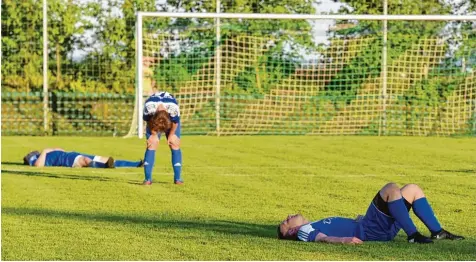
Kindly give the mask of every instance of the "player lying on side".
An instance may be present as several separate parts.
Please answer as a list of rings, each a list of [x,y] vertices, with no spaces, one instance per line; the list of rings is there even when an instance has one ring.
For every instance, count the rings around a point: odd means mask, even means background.
[[[126,167],[143,167],[143,161],[114,160],[112,157],[108,157],[86,154],[72,151],[68,152],[60,148],[46,148],[41,153],[38,151],[33,151],[27,154],[23,159],[24,164],[37,167],[48,167],[52,166],[57,167],[82,167],[103,168]]]
[[[366,216],[359,216],[355,219],[339,217],[330,217],[315,222],[311,222],[304,218],[301,214],[291,215],[279,224],[278,229],[278,238],[283,239],[296,240],[310,242],[320,242],[354,244],[360,244],[364,241],[388,241],[393,240],[399,231],[403,229],[407,235],[408,242],[413,243],[431,243],[435,240],[445,239],[456,240],[462,240],[464,237],[453,234],[442,228],[422,190],[417,184],[408,184],[400,188],[394,183],[389,183],[382,188],[376,195],[372,201],[365,215]],[[417,217],[424,223],[431,233],[431,239],[418,232],[414,224],[409,215],[409,212],[412,208]]]

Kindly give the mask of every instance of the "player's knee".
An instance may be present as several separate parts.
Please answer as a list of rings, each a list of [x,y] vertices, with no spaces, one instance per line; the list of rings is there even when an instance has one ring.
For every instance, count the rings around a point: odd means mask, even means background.
[[[397,184],[392,182],[388,183],[382,188],[384,189],[393,191],[395,190],[399,190],[399,188]]]
[[[393,182],[387,184],[381,189],[380,193],[381,195],[384,199],[388,199],[388,197],[401,195],[400,189],[396,183],[391,183]]]
[[[173,143],[169,144],[170,149],[175,150],[181,149],[180,148],[180,143],[181,145],[180,140],[179,138],[177,141],[174,141],[177,143]]]
[[[89,166],[89,164],[91,160],[89,158],[82,156],[78,159],[77,165],[73,167],[79,167],[77,168],[85,167]]]
[[[155,143],[151,144],[147,144],[147,149],[150,150],[157,150],[159,143]]]
[[[407,184],[403,187],[413,190],[418,191],[422,191],[422,189],[416,184],[414,184],[410,183],[412,184]]]
[[[412,194],[414,194],[418,197],[424,196],[423,191],[419,185],[415,184],[406,184],[403,188],[402,186],[402,190],[405,189],[407,191],[412,192]]]

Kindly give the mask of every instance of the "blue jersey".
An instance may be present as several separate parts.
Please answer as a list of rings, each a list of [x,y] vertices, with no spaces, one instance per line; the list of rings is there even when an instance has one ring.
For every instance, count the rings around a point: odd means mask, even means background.
[[[77,156],[81,155],[80,153],[74,152],[54,151],[51,152],[46,154],[44,167],[45,166],[49,166],[66,167],[73,167],[74,161],[75,160]]]
[[[157,92],[151,96],[145,101],[143,115],[143,120],[148,121],[156,112],[159,105],[163,105],[170,116],[171,122],[178,123],[180,120],[180,113],[178,103],[176,99],[168,92]]]
[[[322,233],[328,236],[333,237],[356,237],[361,238],[362,231],[360,223],[352,219],[340,217],[332,217],[324,219],[318,221],[309,223],[301,226],[298,232],[298,240],[309,242],[314,241],[318,233]]]

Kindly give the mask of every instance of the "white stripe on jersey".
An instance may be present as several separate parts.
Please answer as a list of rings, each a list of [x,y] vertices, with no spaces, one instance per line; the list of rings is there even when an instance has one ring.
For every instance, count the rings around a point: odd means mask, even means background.
[[[309,235],[311,232],[315,230],[312,226],[310,222],[309,224],[308,224],[301,226],[298,232],[298,239],[302,241],[308,241]]]

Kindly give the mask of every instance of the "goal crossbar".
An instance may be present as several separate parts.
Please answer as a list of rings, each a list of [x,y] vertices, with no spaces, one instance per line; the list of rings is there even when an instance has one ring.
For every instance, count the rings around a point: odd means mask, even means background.
[[[476,15],[328,15],[306,14],[260,14],[252,13],[248,14],[238,13],[203,13],[173,12],[137,12],[137,17],[163,17],[186,18],[221,18],[228,19],[226,18],[235,19],[282,19],[293,20],[300,19],[323,20],[328,20],[332,19],[339,20],[389,20],[420,21],[442,21],[455,20],[459,21],[476,20]]]

